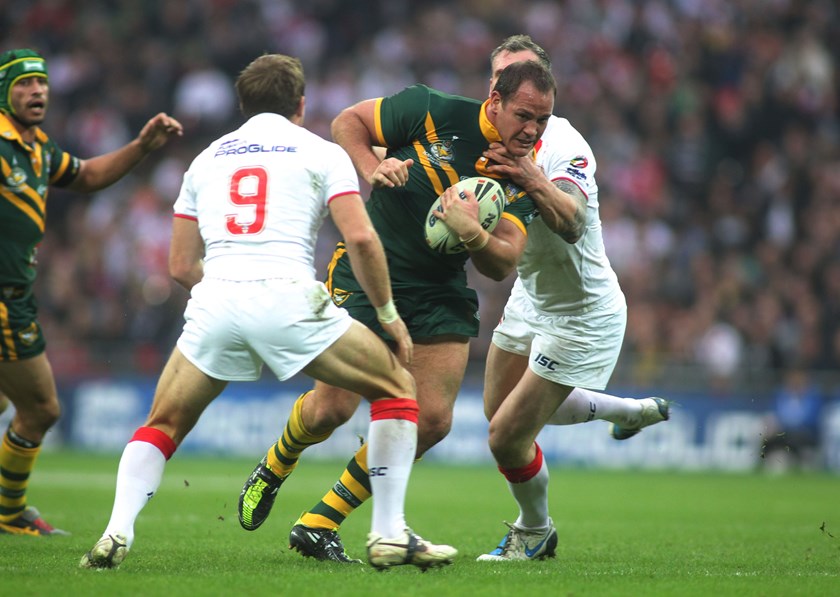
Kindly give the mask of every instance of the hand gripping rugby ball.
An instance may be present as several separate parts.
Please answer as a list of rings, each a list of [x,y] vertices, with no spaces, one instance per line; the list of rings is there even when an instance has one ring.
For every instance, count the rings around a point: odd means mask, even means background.
[[[505,194],[500,184],[491,178],[483,177],[472,177],[460,181],[453,186],[459,189],[462,200],[467,198],[462,191],[466,189],[473,191],[479,204],[479,220],[483,229],[491,233],[499,222],[505,207]],[[451,231],[445,222],[437,218],[433,212],[440,211],[442,198],[438,197],[427,213],[425,224],[425,237],[428,244],[434,251],[443,254],[456,254],[466,250],[463,243],[459,240],[458,235]]]

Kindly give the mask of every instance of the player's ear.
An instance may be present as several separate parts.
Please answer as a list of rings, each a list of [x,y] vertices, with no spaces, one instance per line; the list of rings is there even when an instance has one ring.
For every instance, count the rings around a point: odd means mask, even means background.
[[[302,96],[299,103],[298,107],[294,114],[297,125],[302,125],[304,121],[305,115],[305,96]]]
[[[492,112],[495,116],[500,111],[500,107],[502,102],[502,97],[500,93],[495,90],[491,90],[489,98],[488,110]]]

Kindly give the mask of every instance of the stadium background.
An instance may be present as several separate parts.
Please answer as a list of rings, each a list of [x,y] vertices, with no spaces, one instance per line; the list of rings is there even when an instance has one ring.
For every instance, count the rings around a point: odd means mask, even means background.
[[[679,401],[672,424],[653,428],[622,450],[585,426],[550,430],[544,441],[553,457],[583,464],[752,468],[781,429],[772,422],[778,396],[799,371],[821,409],[818,417],[799,412],[821,440],[810,464],[840,470],[840,158],[837,63],[840,58],[840,10],[833,0],[702,0],[537,2],[488,0],[426,2],[358,0],[349,12],[339,0],[284,1],[220,0],[139,3],[99,0],[0,1],[1,48],[32,47],[46,55],[50,71],[51,103],[44,129],[66,149],[86,158],[126,143],[152,114],[165,110],[185,123],[186,136],[148,159],[119,185],[87,198],[51,191],[47,238],[40,249],[37,297],[66,412],[50,443],[118,450],[145,412],[154,381],[179,332],[186,293],[167,278],[166,264],[172,205],[188,162],[208,141],[240,123],[231,84],[240,69],[262,52],[281,52],[301,57],[307,74],[307,126],[328,138],[330,120],[344,107],[360,99],[392,93],[415,81],[476,98],[487,94],[488,53],[507,35],[526,32],[550,52],[559,85],[556,113],[569,118],[592,144],[597,158],[605,243],[631,307],[624,349],[610,389],[629,395],[661,394]],[[233,387],[210,411],[190,444],[199,450],[231,449],[255,455],[271,440],[288,412],[288,400],[306,381],[280,386],[267,378],[263,384]],[[482,336],[472,344],[472,364],[458,407],[455,432],[435,452],[437,458],[486,458],[479,401],[482,364],[491,331],[511,285],[470,276],[482,302]],[[336,237],[327,226],[319,244],[319,263],[326,264]],[[351,425],[334,444],[342,456],[356,429]]]

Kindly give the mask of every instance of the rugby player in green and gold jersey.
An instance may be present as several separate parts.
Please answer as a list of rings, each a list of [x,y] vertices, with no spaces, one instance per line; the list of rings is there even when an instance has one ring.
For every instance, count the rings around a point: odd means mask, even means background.
[[[49,104],[48,72],[45,59],[32,49],[17,49],[0,53],[0,401],[10,400],[16,411],[0,445],[0,533],[40,536],[63,533],[44,521],[36,509],[25,503],[28,481],[45,434],[58,418],[60,410],[55,381],[45,351],[45,341],[38,322],[32,288],[36,273],[36,250],[44,235],[48,187],[57,186],[83,192],[97,191],[119,180],[150,152],[164,145],[171,135],[182,135],[181,124],[162,112],[149,120],[135,140],[108,154],[84,160],[65,152],[40,129]]]
[[[461,179],[479,175],[492,176],[482,155],[494,141],[503,143],[510,155],[522,158],[532,155],[553,111],[556,86],[550,71],[536,62],[519,62],[504,71],[486,102],[450,95],[418,84],[391,96],[363,101],[343,111],[332,124],[333,139],[347,151],[361,176],[373,186],[367,209],[384,245],[390,270],[396,306],[416,344],[412,363],[406,364],[416,380],[419,411],[417,457],[444,438],[451,427],[453,406],[467,366],[469,338],[478,335],[478,295],[468,287],[464,265],[469,258],[480,273],[499,281],[513,271],[526,243],[526,227],[537,213],[533,200],[508,180],[500,180],[508,198],[504,215],[491,235],[478,224],[476,198],[469,193],[463,202],[451,187]],[[345,391],[317,382],[315,388],[297,400],[284,432],[246,482],[239,500],[240,523],[248,530],[256,529],[267,517],[282,481],[292,471],[303,449],[323,440],[352,414]],[[290,532],[290,546],[307,556],[343,562],[356,562],[347,556],[336,531],[348,514],[371,496],[365,446],[361,447],[331,491],[309,512],[305,513]],[[328,270],[328,282],[334,301],[388,340],[378,325],[376,311],[361,291],[340,242]],[[467,252],[444,256],[428,248],[424,238],[424,221],[431,204],[442,194],[443,218],[465,243]],[[378,146],[388,147],[384,161],[374,150]]]

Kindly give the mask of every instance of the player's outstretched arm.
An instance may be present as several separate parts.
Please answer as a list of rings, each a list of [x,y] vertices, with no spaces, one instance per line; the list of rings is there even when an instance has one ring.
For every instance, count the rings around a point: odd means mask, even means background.
[[[111,185],[123,177],[149,153],[163,146],[171,137],[183,135],[183,127],[177,120],[164,113],[159,113],[148,121],[136,138],[124,146],[109,153],[82,161],[78,176],[68,187],[74,190],[84,192],[93,192]]]

